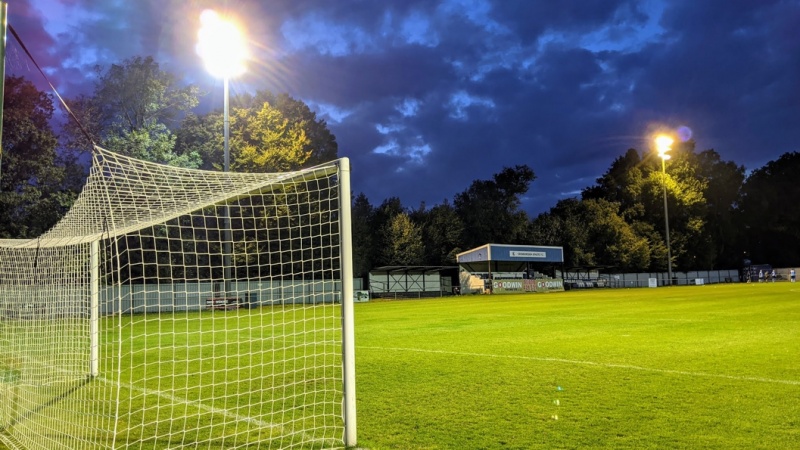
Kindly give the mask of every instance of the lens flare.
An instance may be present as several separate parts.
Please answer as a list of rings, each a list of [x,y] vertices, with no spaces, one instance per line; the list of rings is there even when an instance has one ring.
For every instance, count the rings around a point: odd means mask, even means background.
[[[687,126],[682,126],[678,127],[676,132],[678,137],[681,142],[685,142],[689,141],[692,137],[692,130]]]

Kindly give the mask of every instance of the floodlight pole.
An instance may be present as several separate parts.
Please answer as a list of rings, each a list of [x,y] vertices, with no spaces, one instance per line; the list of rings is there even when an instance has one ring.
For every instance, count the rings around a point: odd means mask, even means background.
[[[223,98],[224,104],[223,108],[224,116],[224,172],[228,172],[230,169],[229,140],[230,127],[229,114],[229,77],[225,76],[223,80],[223,91],[224,96]]]
[[[671,137],[663,135],[655,137],[655,143],[658,154],[662,161],[662,180],[664,205],[665,223],[665,235],[667,247],[668,277],[669,285],[672,285],[672,275],[671,252],[671,248],[669,230],[668,204],[667,199],[667,178],[666,174],[665,161],[670,158],[669,152],[674,141]]]
[[[230,208],[227,202],[224,208],[224,230],[223,253],[224,280],[224,296],[229,297],[232,270],[231,265],[231,246],[232,238],[231,233]],[[230,171],[229,138],[229,129],[230,125],[229,116],[229,76],[223,77],[223,91],[224,138],[224,165],[223,169],[226,173]]]
[[[671,253],[670,235],[669,228],[668,205],[667,198],[666,181],[666,177],[665,162],[666,158],[662,154],[662,163],[663,183],[663,194],[665,217],[665,234],[667,247],[668,277],[668,281],[671,286],[672,283],[672,276]]]
[[[224,97],[223,102],[224,128],[224,162],[223,171],[226,173],[230,171],[229,131],[230,126],[229,113],[229,78],[244,71],[242,62],[246,53],[240,34],[234,25],[227,21],[220,19],[213,10],[205,10],[200,16],[201,27],[198,33],[198,52],[203,58],[211,74],[223,78]],[[224,296],[228,298],[232,277],[232,236],[230,210],[230,206],[227,200],[223,210],[223,225],[224,229],[222,238],[223,268],[223,281]]]

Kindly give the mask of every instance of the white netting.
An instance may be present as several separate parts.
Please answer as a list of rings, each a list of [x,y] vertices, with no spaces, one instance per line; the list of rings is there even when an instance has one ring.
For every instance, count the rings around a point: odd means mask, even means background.
[[[14,447],[37,449],[161,448],[330,448],[343,446],[342,292],[343,242],[340,205],[350,197],[342,191],[339,162],[301,171],[276,174],[238,174],[182,169],[139,161],[96,148],[88,182],[74,206],[54,228],[34,240],[0,240],[0,441]]]

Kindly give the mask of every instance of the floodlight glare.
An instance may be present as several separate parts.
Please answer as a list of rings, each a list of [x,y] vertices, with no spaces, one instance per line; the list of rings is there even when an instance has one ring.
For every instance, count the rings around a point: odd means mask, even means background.
[[[670,151],[671,147],[675,140],[667,136],[661,135],[656,138],[655,141],[657,150],[660,157],[665,160],[670,159],[670,155],[667,155],[666,152]]]
[[[201,27],[198,33],[198,42],[196,50],[203,60],[208,71],[214,76],[220,78],[228,78],[238,76],[245,72],[245,62],[248,56],[244,37],[235,24],[220,17],[214,10],[204,10],[200,17]]]

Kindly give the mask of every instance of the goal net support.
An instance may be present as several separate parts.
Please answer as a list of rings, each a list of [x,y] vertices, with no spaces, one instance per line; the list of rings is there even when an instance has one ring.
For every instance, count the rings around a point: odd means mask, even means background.
[[[77,201],[59,223],[36,240],[0,240],[0,442],[13,449],[209,449],[338,448],[356,444],[349,163],[346,159],[295,172],[260,174],[203,171],[171,167],[132,159],[95,147],[89,178]]]

